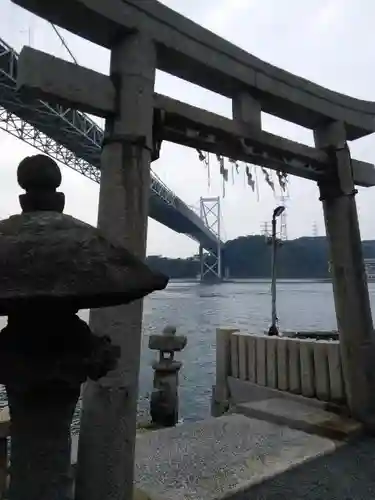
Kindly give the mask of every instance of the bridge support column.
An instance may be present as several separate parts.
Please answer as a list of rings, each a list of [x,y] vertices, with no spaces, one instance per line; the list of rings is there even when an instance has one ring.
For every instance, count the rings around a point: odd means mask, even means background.
[[[316,147],[325,149],[332,159],[332,177],[319,185],[324,212],[327,236],[329,243],[332,265],[331,270],[336,312],[339,334],[343,369],[348,403],[353,416],[372,427],[375,423],[375,341],[370,305],[355,198],[356,191],[354,184],[350,152],[347,145],[345,128],[342,123],[333,123],[314,132]]]
[[[150,182],[150,162],[152,145],[153,99],[156,60],[154,44],[141,34],[137,33],[129,36],[111,50],[111,76],[117,91],[117,108],[113,119],[107,119],[105,143],[102,154],[102,170],[99,205],[98,226],[109,239],[122,245],[141,258],[145,258],[147,231],[148,205]],[[97,383],[89,383],[84,387],[83,398],[76,487],[76,497],[85,500],[120,500],[132,498],[140,352],[142,312],[142,300],[126,306],[91,311],[90,323],[95,333],[109,335],[114,344],[121,346],[121,357],[117,369]]]

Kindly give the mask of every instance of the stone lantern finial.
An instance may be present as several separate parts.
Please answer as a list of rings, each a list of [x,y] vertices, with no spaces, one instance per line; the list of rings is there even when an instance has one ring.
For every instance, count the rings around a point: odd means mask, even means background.
[[[65,195],[55,190],[61,185],[62,179],[61,172],[56,162],[49,157],[44,155],[35,155],[23,159],[18,166],[17,175],[18,184],[27,192],[19,196],[20,204],[23,212],[44,211],[53,211],[62,213],[65,205]]]

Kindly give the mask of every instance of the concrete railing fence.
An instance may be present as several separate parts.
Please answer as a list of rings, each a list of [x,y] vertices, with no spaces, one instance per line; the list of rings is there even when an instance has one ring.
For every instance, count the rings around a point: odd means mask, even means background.
[[[216,358],[216,382],[214,398],[217,403],[235,403],[231,394],[229,381],[234,379],[277,391],[285,392],[319,400],[324,402],[341,404],[345,403],[345,390],[342,370],[339,340],[318,340],[245,334],[233,329],[217,329]]]

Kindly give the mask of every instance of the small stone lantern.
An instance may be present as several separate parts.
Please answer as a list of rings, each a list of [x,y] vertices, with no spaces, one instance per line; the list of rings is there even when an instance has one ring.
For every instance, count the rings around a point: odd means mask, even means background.
[[[162,335],[150,335],[149,340],[149,349],[159,351],[159,359],[153,362],[152,366],[154,370],[154,389],[151,396],[150,411],[152,423],[157,426],[164,427],[168,427],[175,426],[178,421],[178,375],[182,362],[174,360],[174,353],[183,350],[187,344],[187,340],[186,336],[176,335],[176,328],[172,326],[167,326],[164,330]]]
[[[168,280],[165,276],[153,272],[142,262],[125,250],[110,243],[96,228],[63,214],[65,195],[55,190],[61,185],[61,172],[56,163],[44,154],[23,159],[18,168],[18,183],[27,192],[19,197],[23,212],[0,222],[0,315],[8,316],[8,323],[0,335],[0,382],[6,386],[11,420],[11,476],[8,500],[64,500],[68,499],[70,464],[70,426],[82,383],[88,378],[97,380],[115,367],[119,349],[112,345],[108,337],[94,335],[87,324],[77,316],[78,310],[125,304],[141,298],[155,290],[165,288]]]

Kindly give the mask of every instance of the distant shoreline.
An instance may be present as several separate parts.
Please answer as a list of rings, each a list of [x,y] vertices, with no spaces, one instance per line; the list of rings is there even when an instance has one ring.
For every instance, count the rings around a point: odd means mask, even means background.
[[[325,282],[330,283],[332,279],[328,278],[279,278],[276,283],[288,283],[292,282],[307,283],[323,283]],[[271,282],[270,278],[232,278],[225,280],[221,283],[254,283],[258,282],[260,283]],[[200,279],[186,278],[171,278],[170,281],[172,283],[200,283]],[[207,282],[207,284],[218,284],[218,282],[212,282],[214,283]]]
[[[242,284],[251,283],[269,283],[271,282],[270,278],[241,278],[231,279],[225,280],[221,282],[209,282],[201,283],[199,279],[195,279],[189,278],[185,279],[179,278],[171,278],[168,282],[178,284],[178,283],[193,284],[199,284],[203,286],[209,286],[221,284],[236,284],[244,283]],[[277,280],[277,284],[298,283],[332,283],[332,280],[328,278],[282,278]],[[367,283],[375,283],[375,278],[367,279]]]

